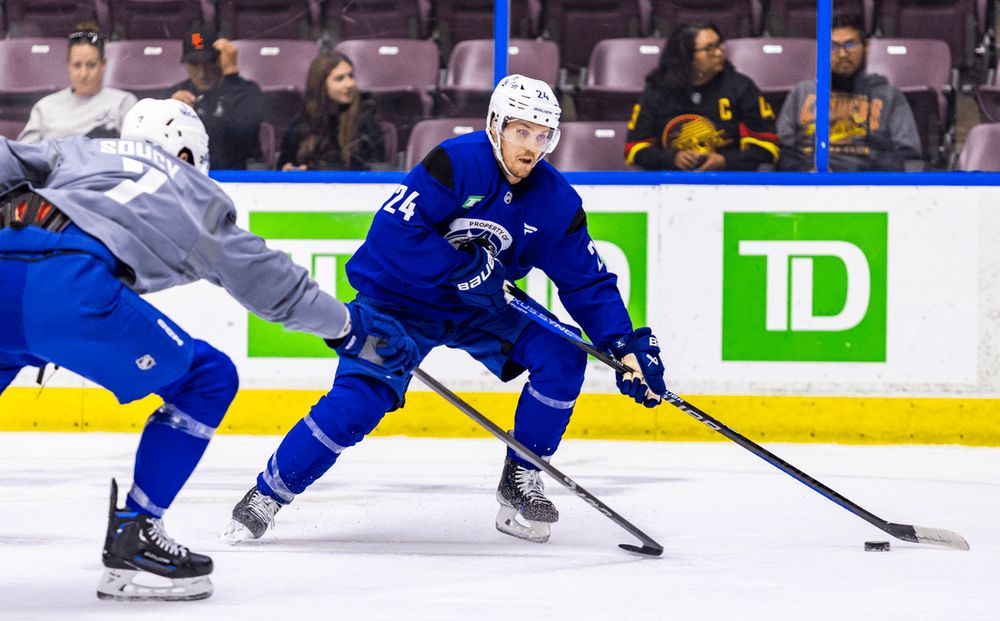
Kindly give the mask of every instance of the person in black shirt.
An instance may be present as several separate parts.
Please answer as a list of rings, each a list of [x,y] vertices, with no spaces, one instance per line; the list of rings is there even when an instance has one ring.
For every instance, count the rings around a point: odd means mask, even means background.
[[[376,115],[373,99],[359,93],[354,76],[354,66],[348,58],[336,51],[322,54],[313,60],[308,71],[304,109],[292,119],[282,138],[278,166],[282,170],[370,170],[372,163],[384,161],[384,138]]]
[[[639,102],[634,107],[624,152],[626,163],[648,170],[712,171],[717,170],[756,170],[760,164],[773,164],[778,158],[778,151],[774,112],[751,79],[737,72],[726,58],[725,44],[714,23],[680,24],[669,37],[658,67],[647,75],[645,89]]]
[[[170,88],[170,98],[180,100],[195,109],[202,121],[210,138],[210,160],[212,170],[246,169],[248,161],[261,158],[259,132],[265,109],[264,98],[259,85],[240,76],[237,67],[237,52],[231,41],[218,37],[216,33],[208,29],[194,29],[184,37],[182,60],[190,78]]]

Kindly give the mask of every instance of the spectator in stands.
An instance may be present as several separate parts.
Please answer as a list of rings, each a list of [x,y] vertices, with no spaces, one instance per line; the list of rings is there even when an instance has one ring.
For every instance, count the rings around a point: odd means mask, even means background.
[[[122,120],[127,112],[138,101],[134,95],[125,91],[102,86],[105,67],[104,41],[98,32],[98,25],[88,22],[77,25],[76,31],[69,35],[68,48],[68,70],[70,86],[39,100],[31,109],[29,120],[17,140],[34,144],[49,138],[63,138],[75,135],[84,135],[92,138],[109,137],[118,137]]]
[[[261,158],[259,132],[265,109],[264,98],[259,85],[240,76],[237,65],[237,51],[231,41],[219,37],[213,30],[195,28],[184,37],[182,60],[190,78],[172,88],[169,97],[184,102],[196,110],[204,125],[209,136],[211,169],[246,169],[248,161]]]
[[[831,42],[830,146],[829,169],[835,171],[904,171],[904,161],[921,159],[921,144],[917,126],[907,100],[885,77],[865,71],[867,45],[861,20],[856,15],[834,15]],[[782,151],[778,169],[789,171],[814,170],[815,117],[816,108],[815,81],[810,80],[798,84],[783,104],[777,124]]]
[[[634,106],[625,148],[626,163],[648,170],[714,171],[727,170],[756,170],[761,164],[773,164],[778,158],[778,151],[774,112],[751,79],[737,72],[727,59],[725,44],[716,26],[708,21],[678,25],[668,38],[658,66],[646,76],[646,86],[639,103]]]
[[[303,110],[292,119],[282,138],[278,166],[281,170],[369,170],[374,162],[384,161],[384,140],[382,131],[376,116],[374,102],[369,95],[361,95],[357,88],[352,62],[339,52],[334,51],[322,54],[312,61],[308,71]]]

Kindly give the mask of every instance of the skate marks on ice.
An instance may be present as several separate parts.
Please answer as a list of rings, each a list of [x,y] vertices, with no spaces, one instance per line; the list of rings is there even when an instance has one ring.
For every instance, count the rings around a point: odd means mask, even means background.
[[[0,621],[127,620],[176,619],[181,606],[185,621],[234,618],[244,621],[284,618],[289,610],[308,618],[410,619],[506,621],[525,612],[557,621],[610,617],[643,620],[708,618],[841,620],[845,618],[974,621],[1000,618],[1000,590],[982,586],[1000,584],[1000,540],[994,532],[1000,499],[1000,450],[953,447],[873,447],[786,445],[774,449],[864,506],[901,519],[953,528],[967,536],[974,549],[966,553],[895,541],[889,554],[865,552],[862,545],[880,532],[743,451],[726,443],[649,443],[565,441],[558,455],[559,467],[666,545],[664,557],[649,560],[618,550],[620,529],[558,485],[546,487],[562,516],[547,544],[533,544],[495,531],[496,493],[504,451],[495,441],[369,438],[346,454],[329,474],[277,516],[277,529],[257,544],[231,548],[216,538],[279,438],[218,436],[165,520],[171,534],[215,560],[215,594],[203,602],[146,605],[98,602],[93,589],[101,572],[100,549],[106,524],[108,476],[130,480],[133,434],[0,434],[0,492],[7,500],[0,515]],[[30,488],[16,483],[29,474],[54,486]]]

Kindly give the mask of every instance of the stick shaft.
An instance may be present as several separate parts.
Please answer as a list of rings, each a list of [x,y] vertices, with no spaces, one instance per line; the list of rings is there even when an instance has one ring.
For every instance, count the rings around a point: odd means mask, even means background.
[[[516,451],[524,459],[547,474],[642,542],[644,549],[649,549],[658,556],[663,550],[661,545],[614,511],[599,499],[556,468],[540,457],[511,435],[507,433],[446,387],[418,367],[411,371],[413,375],[450,403],[469,417],[506,445]]]

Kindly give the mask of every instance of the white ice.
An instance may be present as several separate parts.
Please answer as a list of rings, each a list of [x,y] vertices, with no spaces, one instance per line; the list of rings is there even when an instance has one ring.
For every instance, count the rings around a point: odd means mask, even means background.
[[[892,538],[732,443],[681,443],[566,441],[552,463],[666,547],[662,558],[639,557],[616,546],[637,541],[609,519],[549,479],[548,492],[563,514],[547,544],[522,542],[496,532],[494,493],[504,451],[498,441],[371,438],[346,452],[334,468],[277,517],[277,529],[258,544],[230,549],[218,539],[234,503],[243,495],[278,442],[278,437],[218,436],[164,521],[169,533],[180,542],[215,559],[215,595],[204,602],[156,603],[109,603],[95,598],[111,475],[127,486],[137,436],[126,434],[56,434],[0,433],[0,619],[199,620],[450,620],[503,621],[692,619],[927,620],[1000,619],[1000,449],[939,446],[768,445],[776,454],[888,521],[954,530],[967,538],[972,550],[964,552],[892,540],[892,552],[864,552],[863,542]]]

